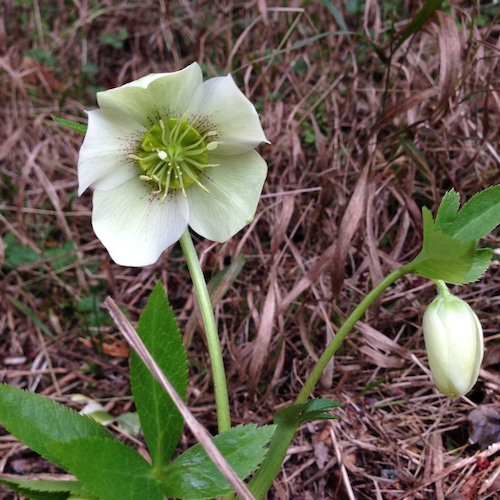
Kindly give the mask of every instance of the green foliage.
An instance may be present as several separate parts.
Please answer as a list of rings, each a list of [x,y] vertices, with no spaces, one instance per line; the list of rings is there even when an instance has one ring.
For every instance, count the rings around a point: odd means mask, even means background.
[[[85,320],[88,324],[89,327],[98,328],[111,324],[111,321],[108,314],[100,308],[101,298],[98,293],[93,293],[93,294],[83,297],[76,303],[76,311],[84,316]]]
[[[494,229],[500,224],[500,185],[496,185],[484,190],[478,193],[467,202],[451,221],[447,232],[452,235],[455,240],[466,242],[482,238]]]
[[[51,114],[51,118],[57,123],[77,132],[78,132],[84,136],[87,130],[87,125],[79,123],[52,115]]]
[[[115,439],[111,440],[93,437],[85,437],[62,442],[50,442],[47,447],[65,464],[65,468],[82,482],[86,490],[101,500],[135,500],[141,498],[152,500],[163,500],[159,482],[154,478],[153,469],[135,450]]]
[[[210,459],[201,445],[197,444],[189,449],[177,458],[165,469],[162,480],[164,493],[170,497],[189,499],[211,498],[231,492],[233,489]],[[269,442],[275,430],[275,426],[258,426],[254,424],[237,426],[213,438],[213,442],[221,452],[240,478],[245,478],[255,470],[264,458],[267,452],[266,446]]]
[[[51,265],[54,271],[58,272],[71,265],[75,262],[76,258],[74,243],[66,241],[59,247],[50,247],[44,248],[42,254],[30,246],[17,243],[14,233],[7,233],[3,238],[6,245],[4,265],[7,269],[16,269],[21,266],[44,262],[48,261]],[[43,244],[48,242],[42,241]]]
[[[49,248],[44,249],[43,255],[49,260],[54,271],[59,272],[63,270],[67,267],[72,265],[76,260],[76,255],[74,243],[69,241],[65,241],[61,247]]]
[[[130,364],[130,373],[132,392],[152,461],[154,467],[158,469],[164,467],[172,455],[180,438],[184,422],[182,417],[173,402],[136,354],[132,352]],[[150,296],[147,306],[141,315],[137,330],[146,347],[181,397],[186,398],[188,381],[187,360],[182,339],[172,310],[165,295],[162,285],[159,281]]]
[[[298,420],[299,426],[307,422],[315,421],[320,420],[329,420],[337,418],[329,413],[328,414],[329,410],[340,407],[341,403],[322,398],[318,398],[309,401],[299,415]]]
[[[306,403],[295,404],[279,410],[275,416],[275,423],[279,426],[296,427],[296,428],[305,423],[313,421],[335,419],[336,417],[327,412],[332,409],[340,407],[341,403],[321,398],[311,400]]]
[[[50,443],[64,442],[75,438],[86,437],[95,437],[103,439],[113,439],[112,435],[103,427],[90,418],[67,408],[45,397],[6,385],[0,384],[0,422],[11,434],[45,458],[64,468],[64,463],[60,460],[58,455],[53,453],[50,447]]]
[[[120,28],[117,33],[111,33],[102,35],[99,37],[99,41],[104,44],[109,46],[115,49],[122,49],[125,41],[129,36],[129,31],[125,28]]]
[[[4,484],[14,491],[30,500],[65,500],[71,498],[77,498],[83,500],[93,500],[93,497],[84,493],[81,483],[74,481],[25,480],[17,480],[0,478],[0,483]]]
[[[7,484],[24,496],[37,500],[74,498],[108,500],[163,499],[164,495],[188,498],[206,498],[221,495],[233,490],[200,445],[195,445],[167,466],[182,433],[183,419],[171,400],[135,353],[131,360],[131,378],[133,394],[153,465],[149,465],[136,451],[114,438],[104,427],[88,416],[79,414],[47,398],[6,385],[0,385],[0,421],[7,430],[39,454],[75,475],[81,483],[28,482],[16,481]],[[187,391],[187,360],[177,323],[161,285],[157,284],[140,319],[137,330],[148,349],[181,396],[185,399]],[[276,427],[251,425],[239,426],[213,438],[216,445],[241,478],[248,477],[263,460],[267,451],[266,447]]]
[[[433,280],[442,280],[456,285],[478,280],[488,267],[492,254],[491,249],[477,249],[477,240],[483,237],[500,224],[500,186],[493,186],[475,195],[459,210],[459,194],[452,190],[444,196],[434,222],[431,212],[427,208],[423,208],[423,245],[422,250],[412,264],[415,273]]]
[[[29,246],[23,245],[17,242],[14,233],[7,233],[3,238],[6,247],[5,254],[4,266],[9,269],[16,269],[22,265],[35,263],[39,261],[41,257],[40,253]]]
[[[432,17],[443,2],[443,0],[426,0],[420,11],[419,10],[412,20],[398,38],[392,48],[392,53],[398,48],[410,37],[417,33]]]
[[[23,56],[31,57],[39,62],[48,66],[55,66],[55,60],[53,56],[48,52],[38,48],[34,49],[23,51]]]

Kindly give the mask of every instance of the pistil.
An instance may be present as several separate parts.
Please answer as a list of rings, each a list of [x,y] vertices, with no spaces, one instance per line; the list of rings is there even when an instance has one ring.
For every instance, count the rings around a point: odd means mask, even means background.
[[[137,161],[140,172],[139,179],[157,185],[158,189],[154,191],[155,195],[164,192],[160,201],[164,201],[170,190],[180,189],[186,198],[188,189],[191,185],[196,184],[208,193],[208,189],[202,184],[199,178],[199,173],[208,167],[214,167],[218,165],[208,163],[208,152],[216,149],[221,142],[216,139],[217,131],[211,130],[201,135],[188,121],[182,118],[168,118],[165,123],[161,118],[157,125],[153,125],[143,136],[139,149],[136,154],[130,154],[129,157]]]

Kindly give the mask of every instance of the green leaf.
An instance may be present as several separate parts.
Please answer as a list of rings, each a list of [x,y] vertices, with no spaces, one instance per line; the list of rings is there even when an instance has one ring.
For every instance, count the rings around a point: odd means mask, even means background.
[[[17,242],[14,233],[7,233],[3,238],[6,247],[5,252],[5,258],[4,265],[9,269],[16,269],[20,266],[39,262],[42,258],[41,254],[31,247],[23,245]]]
[[[446,233],[448,227],[452,224],[456,217],[458,212],[460,201],[460,196],[457,192],[452,189],[445,194],[442,200],[437,213],[436,218],[435,225],[435,229]]]
[[[130,374],[132,391],[138,414],[154,467],[159,469],[165,466],[172,455],[180,438],[184,422],[174,403],[136,354],[131,353]],[[188,378],[188,370],[187,359],[182,340],[173,312],[165,295],[162,285],[158,283],[152,292],[147,305],[141,316],[137,327],[137,331],[148,350],[181,397],[185,400],[187,392]]]
[[[478,250],[475,241],[464,243],[457,242],[450,236],[440,231],[436,231],[431,212],[424,207],[423,211],[424,233],[423,249],[414,261],[414,273],[432,280],[441,280],[455,284],[467,283],[479,279],[486,269],[489,261],[485,263],[485,258],[492,253],[488,250]]]
[[[89,436],[111,439],[115,438],[102,426],[87,416],[78,413],[48,398],[0,383],[0,423],[13,435],[33,450],[47,459],[64,468],[65,464],[55,455],[51,451],[49,445],[53,442],[63,442],[75,438]]]
[[[82,134],[85,135],[85,134],[87,130],[87,125],[79,123],[62,118],[58,117],[54,115],[51,115],[51,118],[57,123]]]
[[[474,195],[462,208],[451,225],[446,232],[452,236],[455,240],[462,242],[467,242],[480,239],[497,227],[500,223],[500,184],[486,189]]]
[[[320,0],[320,3],[324,5],[328,9],[338,25],[341,30],[347,33],[347,39],[350,40],[350,38],[347,25],[342,14],[337,7],[332,4],[329,0]]]
[[[423,219],[423,248],[412,264],[414,273],[435,280],[441,280],[454,284],[463,284],[478,280],[488,268],[493,252],[489,249],[477,249],[477,239],[485,235],[500,223],[500,185],[487,189],[475,195],[458,212],[459,196],[453,189],[445,194],[438,210],[435,223],[430,211],[424,207],[422,211]]]
[[[233,489],[208,456],[201,445],[197,444],[189,449],[173,461],[162,473],[162,481],[164,494],[169,497],[182,498],[187,500],[194,499],[211,498],[231,492]],[[269,442],[276,426],[258,426],[254,424],[237,426],[213,438],[214,443],[241,479],[245,478],[253,472],[263,460],[267,451],[265,447]]]
[[[411,36],[415,34],[431,19],[435,12],[440,6],[443,0],[426,0],[420,11],[415,16],[398,38],[396,42],[392,47],[392,51],[393,53]]]
[[[472,266],[469,270],[465,275],[465,283],[476,281],[484,274],[489,267],[493,254],[493,250],[486,248],[476,250]]]
[[[71,497],[88,500],[92,500],[94,497],[84,493],[81,483],[76,481],[36,480],[19,480],[0,478],[0,483],[4,484],[17,493],[31,500],[65,500]]]
[[[299,415],[298,424],[301,425],[304,423],[319,420],[329,420],[337,418],[329,413],[328,414],[329,410],[340,407],[341,403],[333,401],[327,399],[318,398],[309,401]]]
[[[275,415],[275,423],[281,426],[297,428],[304,423],[319,420],[335,419],[336,417],[327,412],[332,409],[340,407],[341,403],[321,398],[311,400],[306,403],[301,403],[288,406],[277,411]]]
[[[68,470],[80,480],[85,489],[100,500],[135,500],[139,499],[156,500],[163,500],[163,495],[159,483],[154,476],[153,468],[132,448],[115,439],[103,439],[94,437],[73,439],[65,442],[51,442],[47,447],[66,464]]]

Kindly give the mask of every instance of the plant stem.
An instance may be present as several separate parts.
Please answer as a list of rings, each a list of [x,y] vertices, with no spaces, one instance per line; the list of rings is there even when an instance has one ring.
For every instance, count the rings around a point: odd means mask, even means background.
[[[219,433],[229,430],[231,426],[227,385],[222,353],[212,305],[206,283],[196,251],[188,228],[179,239],[195,289],[204,325],[208,348],[212,369],[218,427]]]
[[[384,291],[398,279],[409,272],[413,269],[413,265],[409,264],[395,270],[388,275],[368,293],[356,308],[352,312],[342,325],[337,333],[325,350],[317,362],[306,381],[294,403],[302,403],[306,402],[315,386],[329,362],[346,337],[350,332],[357,321],[363,317],[366,311]]]
[[[328,363],[358,320],[362,318],[366,311],[383,292],[400,277],[413,271],[414,265],[410,263],[393,271],[368,293],[356,308],[352,312],[342,325],[315,365],[296,399],[295,404],[305,403],[316,385]],[[266,458],[249,484],[249,489],[257,500],[263,499],[277,475],[298,426],[288,423],[287,425],[279,426],[272,439]]]
[[[441,295],[444,297],[449,296],[451,293],[448,289],[445,282],[441,280],[435,280],[435,283],[438,289],[440,295]]]

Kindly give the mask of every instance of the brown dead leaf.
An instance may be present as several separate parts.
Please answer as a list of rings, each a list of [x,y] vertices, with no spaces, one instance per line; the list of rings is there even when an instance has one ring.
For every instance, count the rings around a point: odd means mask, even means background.
[[[270,277],[268,290],[260,316],[259,321],[259,325],[256,338],[253,344],[252,358],[250,364],[249,370],[248,389],[250,393],[254,393],[260,378],[260,374],[269,352],[269,346],[271,341],[276,308],[276,296],[275,292],[276,286],[276,274],[273,270]]]
[[[117,358],[128,358],[130,354],[129,350],[125,343],[120,340],[112,339],[113,343],[104,342],[100,342],[95,339],[89,340],[91,339],[81,338],[80,342],[86,346],[92,348],[97,349],[106,355]]]

